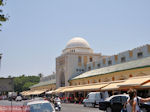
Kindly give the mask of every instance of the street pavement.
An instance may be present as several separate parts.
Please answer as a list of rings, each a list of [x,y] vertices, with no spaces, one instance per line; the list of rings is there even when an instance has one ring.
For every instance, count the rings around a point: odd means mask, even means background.
[[[62,107],[62,108],[61,112],[103,112],[105,111],[100,111],[98,107],[95,108],[91,107],[83,107],[83,105],[81,104],[64,104],[63,102]]]
[[[59,112],[103,112],[105,111],[100,111],[98,107],[95,108],[91,107],[83,107],[83,104],[79,104],[67,103],[62,103],[62,110]],[[4,100],[0,100],[0,106],[10,106],[11,105],[11,101]],[[12,102],[12,106],[19,106],[23,105],[24,101],[19,102],[13,101]]]
[[[21,102],[11,101],[13,102],[6,100],[0,100],[0,106],[11,106],[12,103],[12,106],[22,106],[23,105],[23,101]]]

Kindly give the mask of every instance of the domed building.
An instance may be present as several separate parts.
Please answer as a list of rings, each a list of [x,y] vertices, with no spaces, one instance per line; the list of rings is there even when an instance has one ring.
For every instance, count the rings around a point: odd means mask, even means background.
[[[96,53],[94,53],[89,44],[86,40],[80,37],[75,37],[70,40],[66,45],[60,56],[56,58],[56,80],[52,81],[46,81],[49,77],[45,77],[43,81],[42,81],[38,84],[34,85],[31,89],[39,89],[37,90],[47,89],[52,90],[56,88],[57,89],[53,92],[56,93],[63,93],[62,95],[68,96],[71,95],[75,97],[80,96],[78,95],[85,97],[88,92],[95,91],[107,91],[111,94],[117,91],[121,93],[121,91],[123,92],[128,90],[128,88],[134,88],[138,89],[138,93],[143,94],[147,93],[147,95],[150,95],[150,46],[149,44],[142,46],[116,54],[110,56],[106,56]],[[33,91],[29,92],[29,93],[33,94]],[[34,95],[36,92],[35,90]]]
[[[88,53],[93,53],[93,51],[90,47],[88,43],[85,39],[78,37],[76,37],[72,39],[67,43],[65,50],[64,48],[63,53],[72,52]]]
[[[61,56],[57,57],[56,60],[56,87],[59,88],[57,87],[69,86],[68,80],[80,74],[85,71],[86,67],[87,67],[87,63],[90,63],[95,62],[95,61],[100,59],[101,55],[102,54],[93,53],[93,51],[90,47],[90,46],[86,40],[80,37],[76,37],[72,39],[67,43],[67,44],[65,48],[62,52]]]

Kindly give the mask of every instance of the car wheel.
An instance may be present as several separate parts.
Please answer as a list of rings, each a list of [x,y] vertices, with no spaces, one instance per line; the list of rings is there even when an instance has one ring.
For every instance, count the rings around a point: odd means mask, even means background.
[[[110,107],[107,107],[106,112],[112,112]]]
[[[84,102],[83,106],[86,107],[86,103]]]

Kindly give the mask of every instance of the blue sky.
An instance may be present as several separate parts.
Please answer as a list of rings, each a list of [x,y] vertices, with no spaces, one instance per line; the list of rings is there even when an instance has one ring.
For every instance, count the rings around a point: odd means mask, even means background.
[[[150,0],[42,0],[7,0],[7,4],[3,8],[4,12],[9,14],[10,18],[7,22],[3,24],[2,30],[3,30],[0,34],[0,51],[3,55],[1,63],[0,76],[7,77],[8,75],[17,76],[24,74],[27,75],[37,75],[42,72],[44,75],[48,75],[55,71],[55,58],[60,55],[62,51],[65,47],[67,42],[72,38],[77,36],[82,37],[88,41],[92,49],[97,53],[101,53],[104,55],[111,55],[141,46],[146,44],[150,44]]]

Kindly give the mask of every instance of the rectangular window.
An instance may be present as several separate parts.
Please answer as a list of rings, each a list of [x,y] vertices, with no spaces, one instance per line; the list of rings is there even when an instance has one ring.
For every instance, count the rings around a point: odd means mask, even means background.
[[[121,57],[121,62],[126,62],[126,58],[125,57]]]
[[[91,69],[90,65],[88,68],[89,72]]]
[[[94,61],[93,60],[91,56],[90,58],[90,62]]]
[[[139,58],[143,57],[143,52],[139,52],[138,54],[137,52],[137,57]]]
[[[148,47],[148,53],[150,53],[150,45],[146,46]]]
[[[86,68],[87,62],[87,56],[84,56],[84,65]]]
[[[78,66],[81,66],[82,58],[81,56],[78,56]]]
[[[100,62],[98,65],[97,63],[97,67],[100,67]]]
[[[118,55],[115,55],[115,61],[118,61]]]
[[[133,51],[129,51],[129,57],[131,58],[133,55]]]
[[[103,59],[103,64],[106,64],[106,59]]]
[[[112,65],[112,61],[110,59],[108,62],[108,65]]]

